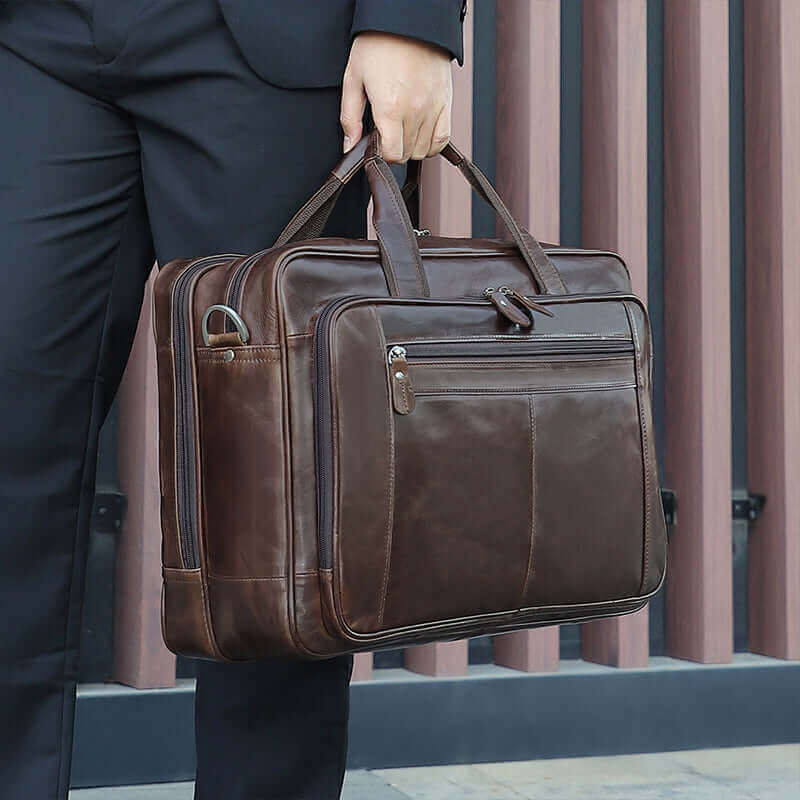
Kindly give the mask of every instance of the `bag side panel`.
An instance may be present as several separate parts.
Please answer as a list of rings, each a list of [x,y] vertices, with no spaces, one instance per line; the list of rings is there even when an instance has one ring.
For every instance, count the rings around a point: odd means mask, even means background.
[[[161,269],[155,279],[153,296],[159,402],[159,472],[160,476],[163,580],[162,601],[162,630],[166,646],[175,653],[192,657],[219,658],[220,654],[209,625],[205,583],[201,569],[184,569],[177,505],[175,430],[176,422],[175,359],[173,321],[173,292],[176,281],[191,262],[172,262]]]
[[[652,336],[646,310],[640,303],[626,302],[626,307],[632,334],[637,344],[638,360],[639,405],[645,478],[644,495],[645,530],[642,570],[642,594],[648,594],[656,589],[664,579],[668,549],[666,524],[661,497],[655,441],[652,406],[652,377],[653,367]]]

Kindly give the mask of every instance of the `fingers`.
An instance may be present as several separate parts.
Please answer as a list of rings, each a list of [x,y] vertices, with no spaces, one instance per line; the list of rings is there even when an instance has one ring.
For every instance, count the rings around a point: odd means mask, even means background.
[[[449,54],[441,48],[400,36],[368,31],[357,34],[352,45],[344,80],[341,119],[347,141],[344,149],[351,148],[362,133],[362,119],[366,99],[370,101],[373,119],[381,135],[383,157],[391,163],[404,163],[411,158],[422,158],[440,152],[450,137],[450,108],[452,101],[452,73]]]
[[[404,113],[399,109],[391,110],[373,109],[376,127],[380,133],[383,158],[390,163],[404,163],[411,159],[420,160],[440,153],[450,140],[451,134],[451,112],[449,104],[440,108],[434,113],[420,113],[415,110]],[[357,136],[361,135],[360,121]],[[351,147],[357,141],[357,137],[352,140]],[[343,118],[342,125],[346,126]]]
[[[390,163],[404,163],[407,159],[405,152],[404,123],[400,115],[374,112],[375,124],[381,136],[381,148],[383,158]]]
[[[424,137],[426,128],[428,127],[428,119],[424,116],[418,116],[414,114],[413,118],[407,126],[404,126],[404,160],[406,161],[412,158],[419,158],[416,154],[419,148],[420,137]]]
[[[366,103],[366,92],[362,81],[353,76],[351,72],[347,70],[344,77],[340,113],[340,121],[344,134],[343,150],[347,153],[360,139],[363,132],[363,119]]]
[[[440,153],[449,142],[451,137],[451,108],[449,105],[442,108],[435,123],[428,153],[429,157]]]
[[[383,94],[375,93],[372,103],[372,111],[376,126],[381,135],[382,156],[388,163],[405,163],[410,159],[422,159],[430,155],[436,128],[443,116],[442,128],[449,137],[449,103],[437,102],[423,94],[411,95],[407,92],[394,92]]]
[[[435,115],[428,115],[423,119],[422,123],[418,129],[414,142],[411,147],[411,153],[410,158],[417,160],[421,160],[425,158],[430,154],[432,137],[435,124],[437,119]]]

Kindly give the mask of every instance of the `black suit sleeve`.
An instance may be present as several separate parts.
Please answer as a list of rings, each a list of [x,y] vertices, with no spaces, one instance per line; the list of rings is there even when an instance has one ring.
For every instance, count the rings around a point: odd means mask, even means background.
[[[378,31],[407,36],[440,46],[449,51],[459,64],[463,64],[463,38],[462,34],[463,20],[466,13],[466,0],[356,0],[352,32],[352,36],[365,31]]]

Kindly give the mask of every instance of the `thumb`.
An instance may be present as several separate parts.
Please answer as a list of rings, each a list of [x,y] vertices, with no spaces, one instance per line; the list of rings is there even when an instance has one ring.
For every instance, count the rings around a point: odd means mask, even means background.
[[[344,134],[344,152],[348,152],[361,138],[363,130],[363,119],[366,103],[366,95],[363,83],[361,80],[352,77],[346,72],[343,82],[342,97],[340,113],[340,121]]]

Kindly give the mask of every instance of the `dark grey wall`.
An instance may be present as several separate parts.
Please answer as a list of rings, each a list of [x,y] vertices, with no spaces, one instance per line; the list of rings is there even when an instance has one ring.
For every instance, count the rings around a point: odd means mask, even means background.
[[[473,116],[473,159],[494,183],[495,178],[496,156],[496,0],[480,0],[473,4],[474,24]],[[493,210],[474,195],[472,216],[473,236],[490,238],[495,236],[495,216]]]
[[[746,399],[745,286],[744,131],[744,77],[743,0],[729,0],[729,38],[730,60],[729,76],[730,96],[730,141],[731,301],[732,455],[732,486],[735,493],[746,493],[748,484],[747,463]],[[737,651],[746,651],[748,647],[747,616],[747,542],[749,527],[746,521],[733,522],[734,646]]]

